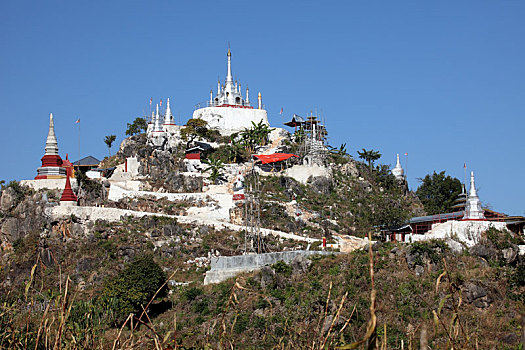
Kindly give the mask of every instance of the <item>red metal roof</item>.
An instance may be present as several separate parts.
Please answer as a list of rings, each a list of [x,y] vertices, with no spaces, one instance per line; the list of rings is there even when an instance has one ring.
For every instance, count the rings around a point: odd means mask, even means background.
[[[292,157],[297,157],[298,159],[298,156],[293,154],[279,153],[273,153],[275,154],[265,155],[252,155],[256,158],[260,160],[264,164],[266,164],[281,161],[288,159]]]

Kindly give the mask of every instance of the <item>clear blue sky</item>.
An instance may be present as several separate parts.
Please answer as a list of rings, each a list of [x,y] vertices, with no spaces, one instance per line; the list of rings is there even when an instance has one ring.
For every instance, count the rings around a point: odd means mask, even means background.
[[[252,100],[261,91],[272,126],[279,126],[294,113],[304,115],[313,109],[323,113],[333,146],[344,144],[357,159],[356,150],[363,148],[379,150],[383,154],[382,163],[394,165],[396,153],[408,153],[408,175],[410,187],[416,189],[418,179],[435,170],[463,179],[463,163],[475,172],[481,200],[496,210],[523,216],[525,208],[524,164],[525,100],[525,2],[521,1],[292,1],[243,1],[4,1],[0,15],[0,112],[2,123],[0,180],[34,178],[44,151],[49,113],[53,111],[61,156],[68,152],[74,161],[78,158],[76,118],[81,118],[81,154],[103,158],[108,152],[103,140],[105,135],[117,134],[117,144],[122,141],[127,123],[147,109],[149,97],[156,101],[170,97],[177,122],[188,120],[195,104],[208,99],[210,88],[216,89],[217,78],[225,79],[227,42],[231,43],[234,75],[251,88]]]

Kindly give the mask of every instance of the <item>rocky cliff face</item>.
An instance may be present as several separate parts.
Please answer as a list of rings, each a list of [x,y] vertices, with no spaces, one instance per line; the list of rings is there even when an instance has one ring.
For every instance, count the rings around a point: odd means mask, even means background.
[[[39,232],[45,224],[47,218],[43,215],[45,206],[57,203],[59,193],[56,191],[49,191],[42,193],[35,193],[31,190],[14,185],[8,187],[1,193],[0,204],[0,241],[3,248],[11,247],[17,241],[22,239],[31,232]]]
[[[140,164],[138,171],[143,178],[147,188],[153,191],[161,191],[178,193],[187,192],[201,192],[203,184],[202,177],[197,175],[190,176],[184,173],[188,170],[183,160],[184,156],[183,150],[164,150],[162,146],[156,146],[149,144],[145,134],[140,134],[125,139],[121,144],[117,157],[123,161],[128,157],[137,157]]]
[[[174,156],[170,151],[153,150],[151,156],[140,159],[140,163],[139,172],[145,176],[148,182],[152,187],[154,191],[162,188],[167,192],[202,192],[203,181],[201,176],[192,176],[185,174],[186,166],[180,157]]]

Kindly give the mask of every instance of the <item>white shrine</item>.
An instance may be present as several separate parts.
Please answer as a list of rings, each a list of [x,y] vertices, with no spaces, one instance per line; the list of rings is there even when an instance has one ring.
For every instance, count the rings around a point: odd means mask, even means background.
[[[397,159],[395,167],[391,170],[392,175],[399,181],[404,181],[405,179],[404,170],[401,165],[400,161],[399,154],[397,154]]]
[[[219,80],[217,88],[217,93],[213,97],[213,89],[210,93],[210,99],[207,103],[207,107],[196,109],[193,114],[193,118],[203,119],[208,123],[208,127],[217,130],[224,135],[228,135],[241,130],[252,127],[252,122],[257,123],[262,122],[268,126],[268,119],[266,110],[263,109],[261,92],[258,95],[258,102],[257,109],[251,106],[249,98],[249,91],[247,87],[245,97],[242,96],[241,84],[233,80],[231,65],[231,52],[228,48],[227,59],[227,75],[223,85]]]
[[[475,185],[474,172],[472,171],[471,173],[470,188],[467,200],[465,206],[465,212],[463,220],[484,220],[486,219],[484,215],[483,209],[482,209],[480,200],[477,194],[477,191]]]
[[[165,114],[161,115],[159,111],[159,105],[157,104],[154,112],[152,111],[151,119],[148,124],[147,131],[148,140],[155,146],[164,147],[164,146],[173,147],[180,143],[180,132],[181,126],[175,124],[170,105],[170,100],[168,97],[167,101]]]

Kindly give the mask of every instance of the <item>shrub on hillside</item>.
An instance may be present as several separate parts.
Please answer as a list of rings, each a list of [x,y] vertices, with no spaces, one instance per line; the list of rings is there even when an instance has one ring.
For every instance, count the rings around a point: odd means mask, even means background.
[[[494,246],[495,248],[500,250],[512,247],[514,245],[520,245],[525,243],[522,238],[506,230],[499,230],[491,226],[484,234],[487,238]]]
[[[138,256],[130,263],[115,277],[106,282],[101,295],[101,300],[109,300],[114,299],[118,301],[114,304],[115,312],[115,322],[123,322],[129,313],[139,314],[142,310],[153,297],[157,291],[162,287],[156,297],[164,297],[167,293],[167,288],[162,286],[166,279],[166,275],[158,264],[154,261],[152,256],[147,254]]]

